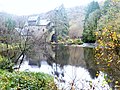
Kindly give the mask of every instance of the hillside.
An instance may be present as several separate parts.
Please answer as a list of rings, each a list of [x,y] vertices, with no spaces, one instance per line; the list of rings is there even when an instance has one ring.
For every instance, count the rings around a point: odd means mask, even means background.
[[[85,17],[84,12],[84,7],[82,6],[76,6],[78,7],[68,8],[66,10],[69,21],[69,26],[70,24],[69,31],[69,36],[72,38],[77,37],[81,37],[82,35],[83,29],[83,25],[84,15]],[[49,11],[50,12],[40,14],[41,18],[44,19],[49,19],[52,14],[53,14],[53,10]]]
[[[83,29],[83,25],[84,15],[85,17],[84,12],[84,7],[82,6],[76,6],[78,7],[68,8],[66,10],[69,21],[69,26],[70,24],[69,31],[69,36],[72,38],[77,37],[81,37],[82,35]],[[43,19],[49,19],[52,14],[53,14],[53,10],[49,11],[50,12],[40,14],[40,17]]]
[[[83,28],[84,12],[84,7],[80,6],[78,7],[76,7],[67,9],[67,10],[69,21],[70,26],[69,31],[69,36],[73,38],[76,37],[81,37],[82,36]]]
[[[73,37],[77,36],[75,37],[81,37],[83,29],[83,25],[84,15],[84,7],[80,6],[79,7],[67,8],[66,11],[68,16],[70,28],[69,29],[69,36],[73,38]],[[0,12],[0,22],[4,22],[9,18],[15,21],[16,27],[18,27],[22,28],[24,26],[25,22],[29,16],[18,16],[2,12]],[[41,19],[48,19],[48,21],[50,17],[53,13],[53,10],[49,11],[45,13],[37,14],[40,15]]]
[[[0,26],[5,24],[5,22],[9,19],[13,20],[15,22],[15,26],[18,27],[23,28],[25,22],[28,16],[19,16],[11,14],[6,13],[4,12],[0,12]]]

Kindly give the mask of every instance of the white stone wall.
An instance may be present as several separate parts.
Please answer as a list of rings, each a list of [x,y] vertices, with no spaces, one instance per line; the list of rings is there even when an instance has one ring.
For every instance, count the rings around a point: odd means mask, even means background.
[[[35,38],[36,40],[43,39],[45,40],[45,38],[47,42],[50,42],[51,40],[52,34],[53,36],[54,31],[50,33],[48,33],[48,28],[47,30],[45,25],[40,25],[42,26],[30,26],[26,27],[28,30],[29,28],[29,30]],[[46,35],[48,36],[45,36]]]

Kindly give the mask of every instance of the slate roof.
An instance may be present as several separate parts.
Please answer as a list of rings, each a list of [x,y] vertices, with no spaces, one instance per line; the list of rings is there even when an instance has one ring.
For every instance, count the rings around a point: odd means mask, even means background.
[[[35,15],[33,16],[29,16],[27,22],[26,21],[25,26],[34,26],[47,25],[51,22],[45,19],[40,19],[40,16],[39,15]]]
[[[45,19],[44,20],[40,20],[38,24],[39,25],[47,25],[51,22]]]

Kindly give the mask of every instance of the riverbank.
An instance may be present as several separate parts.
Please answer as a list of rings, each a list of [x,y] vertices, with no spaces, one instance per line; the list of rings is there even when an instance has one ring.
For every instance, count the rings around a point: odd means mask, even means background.
[[[77,44],[69,43],[70,44],[64,43],[50,43],[53,45],[61,45],[68,46],[72,46],[76,47],[74,46],[79,47],[86,47],[93,48],[97,46],[97,44],[95,43],[83,43],[79,44],[75,43]]]
[[[32,72],[23,72],[18,70],[14,71],[13,67],[14,65],[15,64],[11,62],[11,60],[5,57],[0,55],[0,90],[57,90],[57,88],[54,82],[54,80],[53,76],[46,74],[42,73],[38,72],[40,73]]]

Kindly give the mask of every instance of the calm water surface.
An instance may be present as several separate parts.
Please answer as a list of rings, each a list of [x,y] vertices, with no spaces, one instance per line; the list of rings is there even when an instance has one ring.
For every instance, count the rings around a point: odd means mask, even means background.
[[[108,84],[107,83],[104,78],[107,75],[99,71],[99,70],[95,61],[94,54],[94,48],[89,48],[77,46],[68,46],[50,45],[44,45],[40,46],[34,46],[31,51],[26,54],[26,57],[25,57],[20,69],[22,71],[43,72],[51,75],[55,77],[55,82],[61,90],[72,90],[72,88],[75,88],[75,90],[108,90],[110,89]]]

